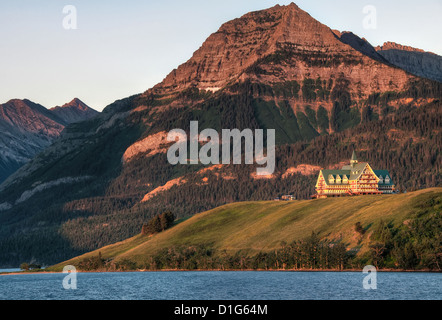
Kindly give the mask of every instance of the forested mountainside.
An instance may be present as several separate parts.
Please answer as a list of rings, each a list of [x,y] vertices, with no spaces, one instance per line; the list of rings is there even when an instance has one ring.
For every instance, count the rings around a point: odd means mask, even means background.
[[[70,123],[82,121],[96,116],[98,112],[94,110],[76,98],[69,103],[49,110],[44,107],[29,100],[12,99],[6,103],[0,105],[0,183],[7,179],[13,173],[40,152],[50,145]]]

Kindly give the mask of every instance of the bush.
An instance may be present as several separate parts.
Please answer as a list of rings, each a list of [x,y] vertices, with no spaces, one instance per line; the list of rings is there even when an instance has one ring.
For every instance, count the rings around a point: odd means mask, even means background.
[[[147,224],[143,225],[141,233],[144,235],[148,235],[166,230],[172,226],[175,219],[175,215],[171,212],[170,211],[166,211],[166,212],[156,216],[149,220]]]
[[[355,227],[355,231],[362,235],[366,234],[365,233],[365,229],[362,226],[360,222],[356,222]]]
[[[20,266],[20,268],[21,270],[28,271],[30,268],[28,263],[22,263]]]

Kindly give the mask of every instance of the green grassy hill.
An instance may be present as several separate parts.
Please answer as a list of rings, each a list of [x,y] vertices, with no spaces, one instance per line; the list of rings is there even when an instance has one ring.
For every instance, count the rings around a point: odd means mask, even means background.
[[[353,252],[355,259],[370,259],[373,244],[384,244],[385,266],[390,267],[397,266],[401,253],[408,254],[394,247],[395,241],[404,245],[408,242],[418,247],[415,233],[426,233],[428,238],[436,243],[432,248],[440,251],[437,245],[442,233],[440,215],[442,208],[442,188],[432,188],[404,194],[363,196],[285,202],[281,201],[251,202],[244,202],[229,204],[194,216],[177,224],[170,229],[154,235],[147,236],[141,234],[126,240],[77,257],[49,268],[49,270],[61,270],[66,264],[74,265],[82,269],[82,262],[89,261],[96,266],[88,269],[102,268],[112,265],[114,269],[140,269],[157,259],[159,254],[168,255],[185,255],[184,251],[193,248],[194,253],[201,249],[206,250],[204,256],[213,259],[224,256],[233,257],[251,257],[265,253],[273,253],[281,249],[284,245],[310,238],[313,232],[330,247],[339,243],[345,245],[346,251]],[[355,226],[359,222],[365,231],[357,232]],[[387,258],[388,249],[395,258]],[[175,248],[184,248],[182,252]],[[418,228],[426,228],[424,232]],[[385,230],[390,233],[386,237]]]

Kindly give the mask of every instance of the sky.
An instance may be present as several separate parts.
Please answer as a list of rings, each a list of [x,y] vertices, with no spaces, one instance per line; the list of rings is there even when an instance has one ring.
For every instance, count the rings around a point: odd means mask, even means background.
[[[48,108],[61,105],[77,97],[94,109],[101,111],[104,107],[117,100],[145,91],[163,80],[169,72],[188,60],[210,34],[217,31],[223,23],[253,11],[269,8],[277,4],[286,5],[293,1],[247,0],[225,0],[221,1],[195,0],[132,1],[112,0],[103,1],[93,0],[1,0],[0,5],[0,104],[14,98],[31,100]],[[422,49],[442,55],[442,0],[399,1],[359,0],[297,0],[296,4],[316,19],[333,29],[352,32],[367,39],[373,46],[381,45],[388,40]],[[366,25],[367,18],[366,5],[376,9],[376,24]],[[74,6],[76,13],[76,29],[68,28],[75,26],[72,10],[62,11],[68,5]]]

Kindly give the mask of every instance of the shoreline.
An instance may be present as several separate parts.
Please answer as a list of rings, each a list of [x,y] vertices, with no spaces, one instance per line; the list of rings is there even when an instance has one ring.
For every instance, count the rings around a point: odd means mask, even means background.
[[[229,270],[215,269],[197,269],[193,270],[185,269],[169,269],[147,270],[142,269],[138,270],[128,270],[124,271],[118,270],[111,271],[107,270],[81,271],[81,270],[76,273],[129,273],[140,272],[138,273],[147,272],[214,272],[212,271],[221,272],[333,272],[340,273],[351,272],[355,273],[356,272],[360,273],[364,270],[360,269],[348,269],[344,270],[326,269],[274,269],[270,270],[262,269],[233,269]],[[0,273],[0,276],[11,275],[18,275],[41,274],[63,274],[63,271],[38,271],[28,272],[24,271],[22,272],[4,272]],[[442,273],[442,271],[430,270],[412,270],[390,269],[380,269],[375,272],[386,272],[409,273]],[[65,275],[68,272],[64,272]]]

